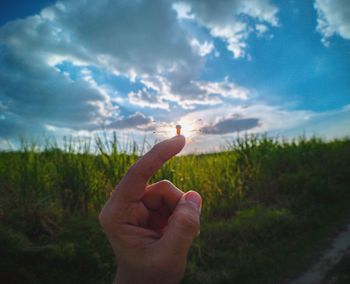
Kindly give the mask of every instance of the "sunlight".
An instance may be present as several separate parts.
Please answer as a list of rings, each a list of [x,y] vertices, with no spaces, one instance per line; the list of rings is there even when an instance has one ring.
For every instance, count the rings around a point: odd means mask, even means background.
[[[192,142],[193,138],[199,135],[201,127],[200,122],[202,121],[198,120],[194,120],[187,117],[183,118],[182,118],[176,123],[171,123],[164,125],[158,126],[156,131],[155,132],[157,135],[163,138],[168,138],[173,136],[176,135],[176,125],[181,125],[181,134],[185,136],[187,140],[187,142]]]
[[[180,124],[182,128],[181,129],[181,134],[185,136],[187,138],[193,138],[199,134],[200,128],[199,122],[195,120],[191,120],[187,118],[181,118],[178,124]]]

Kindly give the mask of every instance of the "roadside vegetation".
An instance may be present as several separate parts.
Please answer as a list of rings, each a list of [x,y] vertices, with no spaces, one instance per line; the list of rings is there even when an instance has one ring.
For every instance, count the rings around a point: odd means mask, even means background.
[[[190,251],[187,273],[182,283],[280,283],[306,268],[322,241],[350,212],[350,139],[329,140],[299,138],[293,141],[285,141],[256,136],[235,140],[225,152],[208,154],[180,156],[169,161],[157,174],[151,182],[167,178],[184,191],[196,189],[204,198],[201,234]],[[115,186],[131,164],[135,162],[142,147],[131,143],[121,148],[115,135],[111,142],[98,138],[92,143],[85,142],[78,144],[68,141],[63,148],[58,148],[56,144],[50,143],[44,147],[23,144],[21,150],[0,152],[0,281],[6,283],[111,283],[115,270],[115,266],[111,250],[98,224],[97,217],[99,211]]]

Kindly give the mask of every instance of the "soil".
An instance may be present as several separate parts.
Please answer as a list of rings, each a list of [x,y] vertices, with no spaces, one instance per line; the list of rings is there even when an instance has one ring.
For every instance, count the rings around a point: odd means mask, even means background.
[[[333,271],[337,271],[336,267],[343,263],[346,258],[350,255],[350,222],[342,228],[344,229],[336,235],[332,237],[330,244],[322,253],[320,257],[314,264],[311,268],[290,282],[292,284],[304,284],[333,283],[337,283],[337,275],[334,275]],[[328,276],[332,273],[332,277]],[[350,272],[350,267],[348,269]]]

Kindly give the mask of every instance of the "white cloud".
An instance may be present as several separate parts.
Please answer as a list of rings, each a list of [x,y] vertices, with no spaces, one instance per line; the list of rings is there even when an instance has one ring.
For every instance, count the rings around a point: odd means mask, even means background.
[[[268,27],[266,25],[262,24],[256,24],[255,28],[259,36],[261,36],[268,31]]]
[[[318,15],[317,24],[317,30],[323,35],[322,41],[325,45],[329,45],[329,38],[336,34],[340,36],[345,39],[350,39],[350,1],[346,0],[316,0],[314,5]]]
[[[197,40],[199,39],[193,38],[190,43],[191,43],[191,45],[197,53],[201,56],[205,56],[211,53],[214,49],[214,44],[211,42],[205,41],[202,43]]]
[[[232,52],[234,58],[244,57],[246,56],[247,40],[254,27],[249,21],[244,21],[241,16],[244,15],[248,16],[261,23],[272,26],[277,26],[278,24],[277,14],[278,10],[276,6],[272,4],[269,0],[252,0],[248,1],[238,0],[223,0],[219,1],[203,0],[187,0],[185,1],[181,1],[179,5],[176,9],[179,15],[190,15],[190,19],[196,21],[209,30],[212,36],[222,39],[227,45],[227,49]],[[181,7],[181,14],[179,11],[179,7]]]
[[[241,87],[230,81],[229,80],[227,76],[223,81],[215,82],[210,82],[204,81],[200,82],[196,82],[199,88],[204,91],[209,95],[218,95],[224,98],[229,98],[243,100],[247,100],[249,96],[249,90],[245,88]]]
[[[192,14],[191,13],[191,7],[188,3],[182,2],[176,2],[172,4],[173,9],[176,11],[178,19],[194,19],[194,15]]]
[[[134,92],[129,95],[129,99],[133,100],[133,103],[142,103],[146,106],[145,101],[164,104],[165,101],[177,103],[180,106],[185,109],[194,109],[199,106],[210,106],[222,104],[224,103],[226,99],[234,99],[240,101],[248,100],[250,92],[249,90],[238,85],[228,79],[228,77],[224,78],[224,80],[215,82],[209,81],[205,81],[191,80],[186,76],[186,72],[175,72],[170,75],[166,76],[149,77],[145,76],[140,80],[148,89],[152,91],[152,95],[143,92],[139,93]],[[143,97],[143,102],[140,102],[140,97]]]
[[[8,150],[13,150],[15,148],[13,144],[12,145],[11,141],[5,139],[1,139],[0,137],[0,149],[7,151]]]
[[[158,94],[154,92],[153,93],[146,89],[147,88],[142,88],[144,89],[134,92],[132,92],[128,93],[128,96],[130,103],[134,104],[140,107],[144,107],[160,109],[169,110],[169,103],[166,102],[165,99]]]
[[[272,2],[268,0],[251,0],[249,1],[244,1],[243,7],[241,8],[243,13],[244,13],[250,16],[258,19],[261,21],[271,24],[272,26],[276,26],[278,25],[278,21],[277,16],[278,8],[270,3]]]

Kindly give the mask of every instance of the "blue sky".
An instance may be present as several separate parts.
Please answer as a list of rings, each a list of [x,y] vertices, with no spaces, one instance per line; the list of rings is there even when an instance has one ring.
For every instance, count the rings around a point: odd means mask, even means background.
[[[0,12],[0,147],[5,149],[9,145],[16,145],[22,136],[38,140],[52,136],[60,140],[64,136],[91,137],[102,132],[111,133],[115,131],[121,136],[141,141],[145,136],[151,139],[162,139],[174,134],[174,125],[181,123],[189,142],[184,151],[210,151],[219,149],[224,143],[240,134],[251,133],[292,138],[301,135],[316,135],[326,138],[342,137],[350,134],[350,4],[348,0],[283,1],[255,0],[224,0],[220,1],[196,0],[173,1],[169,0],[87,1],[36,1],[26,4],[21,1],[6,1]]]

